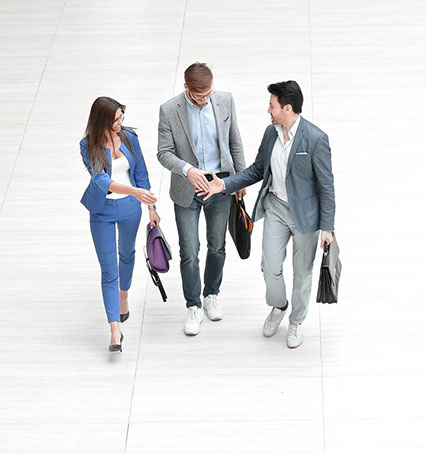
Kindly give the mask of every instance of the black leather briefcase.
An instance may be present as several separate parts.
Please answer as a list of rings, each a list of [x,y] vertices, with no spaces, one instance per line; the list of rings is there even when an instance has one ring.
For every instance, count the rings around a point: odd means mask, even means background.
[[[337,303],[338,299],[338,289],[342,266],[339,256],[339,252],[340,252],[334,232],[333,233],[333,239],[332,244],[324,243],[324,247],[320,273],[318,289],[316,302],[320,303]]]
[[[245,204],[243,199],[239,200],[235,194],[231,199],[230,213],[229,218],[228,229],[230,233],[241,259],[246,259],[250,256],[251,242],[251,235],[253,227],[252,221],[245,208]]]

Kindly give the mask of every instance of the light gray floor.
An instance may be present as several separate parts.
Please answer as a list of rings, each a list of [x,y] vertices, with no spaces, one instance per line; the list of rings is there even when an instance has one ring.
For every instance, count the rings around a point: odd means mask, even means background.
[[[2,322],[0,357],[0,453],[148,453],[259,454],[277,452],[316,454],[424,453],[426,449],[425,344],[425,183],[424,107],[426,99],[425,1],[305,0],[191,0],[119,1],[0,0],[0,295]],[[268,120],[266,84],[280,80],[297,79],[305,95],[304,116],[330,134],[337,193],[336,231],[342,251],[343,269],[340,304],[321,308],[312,300],[302,347],[292,351],[285,347],[287,320],[272,339],[262,338],[261,329],[267,311],[260,265],[261,223],[255,224],[252,258],[240,261],[230,241],[221,298],[227,314],[221,323],[203,322],[201,335],[188,339],[183,333],[184,305],[180,285],[177,238],[168,190],[169,175],[156,161],[156,132],[159,104],[182,90],[182,71],[195,60],[209,62],[215,74],[215,88],[233,92],[248,163],[252,163]],[[163,278],[170,300],[164,305],[146,274],[142,252],[146,211],[138,243],[138,258],[130,301],[131,318],[124,325],[124,353],[112,356],[107,350],[109,336],[100,293],[100,274],[89,232],[87,211],[78,203],[88,179],[81,162],[78,147],[93,99],[105,94],[127,104],[126,125],[137,126],[166,234],[173,246],[172,270]],[[250,188],[246,204],[252,208],[258,186]],[[290,284],[291,266],[288,262],[284,268]],[[315,290],[319,264],[315,264]]]

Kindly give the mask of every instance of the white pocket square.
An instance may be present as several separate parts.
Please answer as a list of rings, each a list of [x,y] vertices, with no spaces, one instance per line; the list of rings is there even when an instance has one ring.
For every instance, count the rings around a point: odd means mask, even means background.
[[[308,153],[306,152],[297,152],[294,154],[299,155],[308,155]]]

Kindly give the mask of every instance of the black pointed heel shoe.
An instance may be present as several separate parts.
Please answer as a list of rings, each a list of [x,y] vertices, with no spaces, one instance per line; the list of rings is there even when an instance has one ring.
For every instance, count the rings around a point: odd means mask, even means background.
[[[112,352],[122,352],[122,342],[124,338],[123,332],[122,334],[121,332],[120,344],[115,344],[109,345],[109,351]]]
[[[120,314],[120,322],[123,323],[127,320],[129,319],[129,310],[128,312],[124,314]]]

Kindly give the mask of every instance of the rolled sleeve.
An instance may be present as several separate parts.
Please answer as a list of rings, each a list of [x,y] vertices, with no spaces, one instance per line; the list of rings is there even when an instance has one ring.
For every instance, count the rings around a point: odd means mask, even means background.
[[[110,185],[113,181],[109,175],[103,170],[96,174],[94,172],[90,164],[90,160],[88,152],[87,145],[85,140],[80,142],[80,150],[83,161],[87,169],[91,176],[92,181],[100,188],[103,193],[108,194]]]

